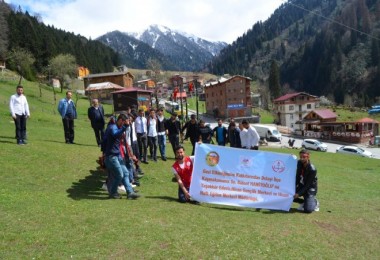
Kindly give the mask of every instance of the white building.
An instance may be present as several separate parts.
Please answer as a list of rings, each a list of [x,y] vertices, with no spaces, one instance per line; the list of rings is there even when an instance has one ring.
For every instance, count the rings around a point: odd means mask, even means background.
[[[297,93],[287,94],[278,98],[274,100],[274,105],[273,110],[275,114],[275,118],[276,122],[283,126],[285,126],[297,130],[298,128],[296,122],[301,121],[307,114],[313,110],[317,109],[320,105],[319,106],[320,99],[316,96],[315,96],[302,92]]]

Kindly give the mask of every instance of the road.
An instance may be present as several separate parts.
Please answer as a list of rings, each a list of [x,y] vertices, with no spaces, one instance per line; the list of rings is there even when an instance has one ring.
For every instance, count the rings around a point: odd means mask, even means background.
[[[281,148],[279,147],[289,147],[288,142],[289,138],[295,139],[294,147],[300,148],[302,143],[303,139],[302,137],[296,137],[283,135],[282,138],[281,142],[268,142],[269,146]],[[200,118],[210,125],[211,129],[218,125],[217,124],[216,119],[211,116],[209,116],[205,114],[200,114]],[[373,158],[378,159],[380,159],[380,148],[370,148],[365,145],[361,144],[357,145],[354,145],[369,151],[373,153]],[[327,144],[328,147],[327,152],[334,153],[336,153],[336,149],[341,146],[344,145],[351,145],[349,144],[341,144],[322,141]],[[195,111],[189,110],[189,115],[194,113],[195,115]],[[223,123],[224,127],[228,127],[228,123]]]

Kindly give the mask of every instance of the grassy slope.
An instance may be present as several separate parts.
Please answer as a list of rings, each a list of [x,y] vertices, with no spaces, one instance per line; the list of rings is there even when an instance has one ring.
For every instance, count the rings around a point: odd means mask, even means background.
[[[312,159],[318,169],[321,211],[310,215],[301,214],[293,210],[289,213],[204,205],[197,206],[176,203],[177,185],[171,182],[170,166],[174,161],[151,163],[143,168],[146,174],[139,189],[146,196],[138,201],[108,200],[105,192],[100,189],[105,174],[96,168],[95,160],[99,154],[89,122],[86,118],[88,100],[78,100],[79,117],[76,121],[76,145],[64,145],[63,129],[50,91],[45,90],[41,99],[36,85],[28,82],[24,83],[27,97],[31,107],[32,118],[28,122],[29,145],[17,146],[14,139],[14,126],[8,111],[8,99],[15,90],[16,81],[5,82],[0,79],[0,163],[2,167],[0,178],[0,259],[24,259],[37,258],[48,259],[76,258],[125,259],[140,258],[179,259],[207,259],[214,258],[253,259],[264,258],[299,259],[303,258],[378,259],[380,255],[379,242],[380,211],[379,172],[380,160],[348,157],[340,154],[312,153]],[[296,152],[284,148],[275,152]],[[169,157],[173,156],[169,145],[168,149]]]

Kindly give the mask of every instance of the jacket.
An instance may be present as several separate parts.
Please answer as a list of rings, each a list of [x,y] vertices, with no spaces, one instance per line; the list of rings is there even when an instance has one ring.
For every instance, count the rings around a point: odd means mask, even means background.
[[[65,117],[69,103],[67,99],[66,98],[62,98],[64,99],[61,99],[58,105],[58,111],[60,114],[62,118],[66,118]],[[77,114],[75,106],[75,104],[71,99],[71,102],[73,102],[73,118],[75,119],[77,118]]]

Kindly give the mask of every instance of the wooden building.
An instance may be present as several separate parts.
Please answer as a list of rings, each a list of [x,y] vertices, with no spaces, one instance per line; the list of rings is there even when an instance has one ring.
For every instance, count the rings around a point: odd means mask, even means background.
[[[84,89],[86,89],[90,84],[106,82],[110,82],[123,87],[126,88],[132,88],[133,86],[133,82],[134,76],[130,73],[125,71],[121,71],[119,72],[103,73],[95,74],[91,74],[87,76],[83,77],[84,83]]]
[[[225,118],[248,117],[252,116],[252,110],[251,97],[250,84],[251,80],[250,78],[238,75],[236,75],[229,78],[222,78],[218,81],[206,83],[204,87],[205,98],[206,102],[206,113],[211,114],[215,117]]]
[[[365,118],[352,122],[339,122],[335,113],[327,109],[317,110],[312,111],[305,116],[303,120],[299,122],[303,127],[302,131],[296,131],[296,133],[304,136],[310,138],[329,140],[351,143],[368,143],[371,137],[379,134],[379,122],[370,118]]]
[[[112,103],[113,97],[111,93],[115,91],[121,90],[125,89],[124,88],[116,84],[109,82],[103,82],[101,83],[97,83],[91,84],[86,88],[85,93],[86,95],[90,100],[95,98],[102,102],[103,103]]]
[[[119,113],[127,110],[129,106],[130,107],[134,106],[145,111],[146,111],[151,107],[152,103],[151,99],[152,91],[148,90],[144,90],[133,88],[129,88],[118,91],[112,92],[113,98],[114,113]]]

